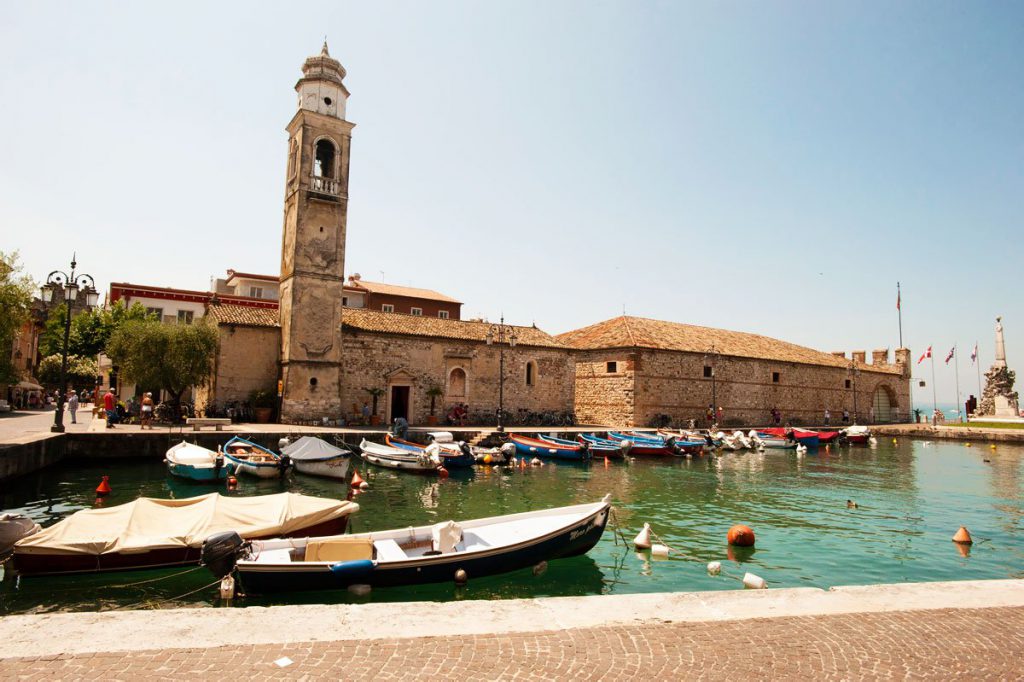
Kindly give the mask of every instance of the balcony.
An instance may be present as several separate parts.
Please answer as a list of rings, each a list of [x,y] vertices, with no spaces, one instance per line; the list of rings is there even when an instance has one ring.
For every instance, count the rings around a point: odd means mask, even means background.
[[[331,197],[339,197],[341,194],[341,184],[339,180],[327,177],[315,175],[311,175],[309,179],[309,190],[310,192]]]

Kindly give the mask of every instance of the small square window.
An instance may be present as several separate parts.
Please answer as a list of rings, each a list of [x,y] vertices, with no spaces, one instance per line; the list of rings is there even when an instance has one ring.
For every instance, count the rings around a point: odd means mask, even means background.
[[[193,320],[193,311],[183,310],[179,310],[177,313],[177,320],[179,324],[192,324]]]
[[[414,316],[422,316],[423,313],[422,308],[416,307],[412,307],[410,310],[410,314]]]
[[[713,370],[711,366],[704,366],[703,371],[703,376],[706,378],[711,378],[713,375]]]
[[[249,291],[249,296],[255,298],[263,298],[263,288],[255,286],[250,286]]]
[[[163,308],[147,307],[146,310],[148,314],[155,315],[157,318],[162,319],[163,313]]]
[[[775,383],[779,383],[780,381],[780,373],[778,372],[772,372],[772,382]]]
[[[347,296],[343,296],[342,301],[343,306],[348,306],[348,298]]]
[[[610,361],[606,363],[606,373],[617,373],[617,361]]]
[[[393,313],[394,311],[394,305],[392,304],[382,304],[381,309],[384,312],[389,313]]]
[[[438,317],[441,319],[449,319],[449,311],[445,310],[440,310],[438,313]]]
[[[850,379],[846,379],[845,382],[845,388],[847,389],[851,388],[851,381]]]

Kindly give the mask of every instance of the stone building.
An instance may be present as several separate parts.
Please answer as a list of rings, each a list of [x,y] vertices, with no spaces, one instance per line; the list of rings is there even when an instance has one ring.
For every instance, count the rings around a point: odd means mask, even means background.
[[[863,420],[890,421],[906,418],[909,410],[909,350],[897,349],[895,365],[889,363],[888,349],[875,351],[869,365],[863,352],[854,352],[848,361],[843,354],[829,354],[760,335],[640,318],[622,316],[555,337],[575,350],[575,409],[578,422],[646,427],[656,415],[667,415],[677,422],[693,418],[701,422],[709,405],[721,407],[723,425],[769,424],[773,407],[781,411],[784,422],[819,424],[827,408],[837,424],[844,409]]]
[[[205,412],[213,405],[222,408],[233,402],[241,403],[249,400],[251,393],[260,389],[275,392],[279,373],[281,335],[277,308],[248,306],[229,303],[220,303],[215,298],[207,307],[206,316],[218,326],[219,342],[212,373],[207,383],[196,388],[194,396],[197,410]]]

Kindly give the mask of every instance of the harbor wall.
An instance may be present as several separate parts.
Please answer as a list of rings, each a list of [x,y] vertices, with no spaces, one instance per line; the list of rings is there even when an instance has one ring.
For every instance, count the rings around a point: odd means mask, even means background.
[[[65,457],[69,434],[46,433],[25,442],[0,444],[0,482],[6,482],[57,463]]]

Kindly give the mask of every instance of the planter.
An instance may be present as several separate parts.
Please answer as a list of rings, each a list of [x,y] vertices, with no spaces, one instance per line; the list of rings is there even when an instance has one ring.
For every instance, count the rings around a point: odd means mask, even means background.
[[[377,426],[381,424],[381,417],[375,414],[371,416],[370,420],[370,424],[374,426]]]
[[[270,423],[273,412],[273,408],[267,407],[258,407],[254,409],[255,419],[256,423],[265,424]]]
[[[436,426],[438,423],[438,417],[435,415],[428,415],[427,420],[427,424],[430,426]]]

